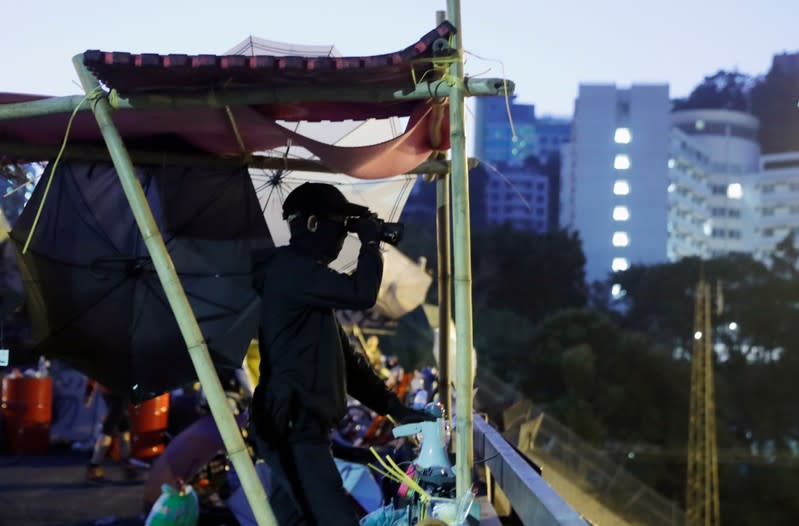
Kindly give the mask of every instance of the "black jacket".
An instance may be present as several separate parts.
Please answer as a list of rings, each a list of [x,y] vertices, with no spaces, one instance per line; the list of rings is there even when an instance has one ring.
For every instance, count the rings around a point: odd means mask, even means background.
[[[380,414],[385,414],[393,395],[374,372],[363,354],[353,349],[334,316],[334,309],[367,309],[375,304],[382,276],[383,264],[378,245],[363,245],[359,255],[357,270],[350,275],[338,273],[291,245],[263,251],[255,256],[256,287],[260,292],[263,300],[259,335],[261,356],[260,379],[256,395],[279,400],[295,408],[300,406],[312,412],[323,425],[332,426],[346,414],[348,393]],[[254,411],[258,410],[258,401],[254,400]]]

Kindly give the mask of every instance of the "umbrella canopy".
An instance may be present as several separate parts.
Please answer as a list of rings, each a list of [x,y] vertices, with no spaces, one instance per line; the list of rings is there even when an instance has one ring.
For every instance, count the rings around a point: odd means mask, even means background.
[[[110,164],[62,163],[52,179],[49,166],[10,235],[16,246],[37,352],[61,359],[111,389],[129,393],[136,402],[194,380],[196,376],[184,342],[114,170]],[[268,244],[268,235],[246,168],[215,170],[193,168],[138,167],[136,172],[217,367],[240,367],[257,323],[258,299],[251,286],[250,253],[253,246]],[[41,213],[26,253],[22,252],[40,207]],[[42,203],[45,186],[50,179],[51,187],[46,202]]]
[[[380,487],[374,478],[369,468],[365,465],[355,463],[346,461],[336,458],[335,462],[341,476],[344,488],[351,497],[360,505],[364,512],[368,513],[373,511],[382,505],[383,497]]]
[[[413,175],[402,175],[385,178],[391,173],[383,173],[384,178],[366,181],[341,174],[328,174],[298,171],[251,169],[252,179],[271,234],[276,246],[288,244],[290,237],[288,225],[282,218],[282,205],[287,195],[296,187],[306,182],[323,182],[336,185],[350,201],[368,207],[382,219],[391,222],[398,221],[417,176]],[[402,134],[402,125],[399,118],[316,122],[302,121],[298,122],[278,121],[276,122],[293,133],[317,142],[355,151],[365,145],[388,145]],[[306,56],[335,57],[341,54],[332,46],[305,46],[271,41],[251,36],[227,52],[227,55],[270,56],[288,55],[299,52]],[[360,244],[356,236],[349,235],[339,256],[330,266],[341,272],[349,272],[356,268]],[[303,159],[318,159],[318,153],[293,142],[290,138],[286,144],[268,152],[272,155]]]
[[[253,183],[272,238],[276,246],[289,244],[290,236],[288,224],[282,217],[282,208],[284,200],[293,189],[306,182],[325,182],[335,185],[349,201],[367,207],[382,219],[391,222],[398,220],[415,180],[416,175],[402,175],[380,180],[362,180],[339,174],[329,174],[251,169]],[[340,255],[330,266],[340,272],[348,272],[356,269],[360,242],[355,234],[348,234]]]
[[[214,419],[209,415],[200,418],[182,431],[170,441],[163,453],[155,461],[150,468],[147,481],[144,486],[144,503],[146,510],[156,501],[161,493],[161,485],[169,484],[176,488],[180,481],[189,482],[206,465],[218,454],[224,450],[224,444]],[[246,414],[242,413],[236,416],[238,425],[243,425],[246,421]]]

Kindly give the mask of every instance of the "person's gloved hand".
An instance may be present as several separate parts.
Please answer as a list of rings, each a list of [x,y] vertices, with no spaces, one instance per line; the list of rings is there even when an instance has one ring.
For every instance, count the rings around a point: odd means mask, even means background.
[[[388,414],[396,420],[398,424],[407,424],[428,421],[436,421],[436,416],[433,415],[425,411],[417,410],[404,405],[396,398],[389,403]]]
[[[381,238],[381,226],[380,221],[374,213],[370,215],[366,215],[358,218],[354,229],[360,240],[363,244],[374,243],[379,242]]]
[[[261,438],[274,444],[285,442],[291,429],[293,416],[291,396],[280,397],[270,392],[258,392],[257,387],[253,399],[253,407],[251,413],[251,419],[256,431]]]

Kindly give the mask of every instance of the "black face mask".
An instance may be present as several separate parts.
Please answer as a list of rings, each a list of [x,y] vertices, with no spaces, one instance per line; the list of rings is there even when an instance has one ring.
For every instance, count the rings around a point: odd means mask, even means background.
[[[347,233],[343,222],[330,220],[326,218],[319,218],[316,223],[316,231],[310,231],[307,226],[307,218],[302,217],[295,220],[291,225],[291,245],[312,256],[323,263],[328,264],[337,258],[342,249]]]

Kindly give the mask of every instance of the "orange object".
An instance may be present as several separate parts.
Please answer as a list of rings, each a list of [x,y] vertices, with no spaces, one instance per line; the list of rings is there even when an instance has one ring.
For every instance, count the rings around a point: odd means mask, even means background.
[[[165,449],[166,432],[168,425],[168,419],[170,396],[168,392],[145,401],[138,405],[131,405],[129,409],[129,415],[131,431],[131,453],[134,458],[147,459],[160,455]]]
[[[13,453],[46,453],[49,447],[50,431],[50,426],[52,418],[52,395],[53,391],[52,378],[20,377],[5,376],[2,381],[2,396],[0,406],[9,447]]]

